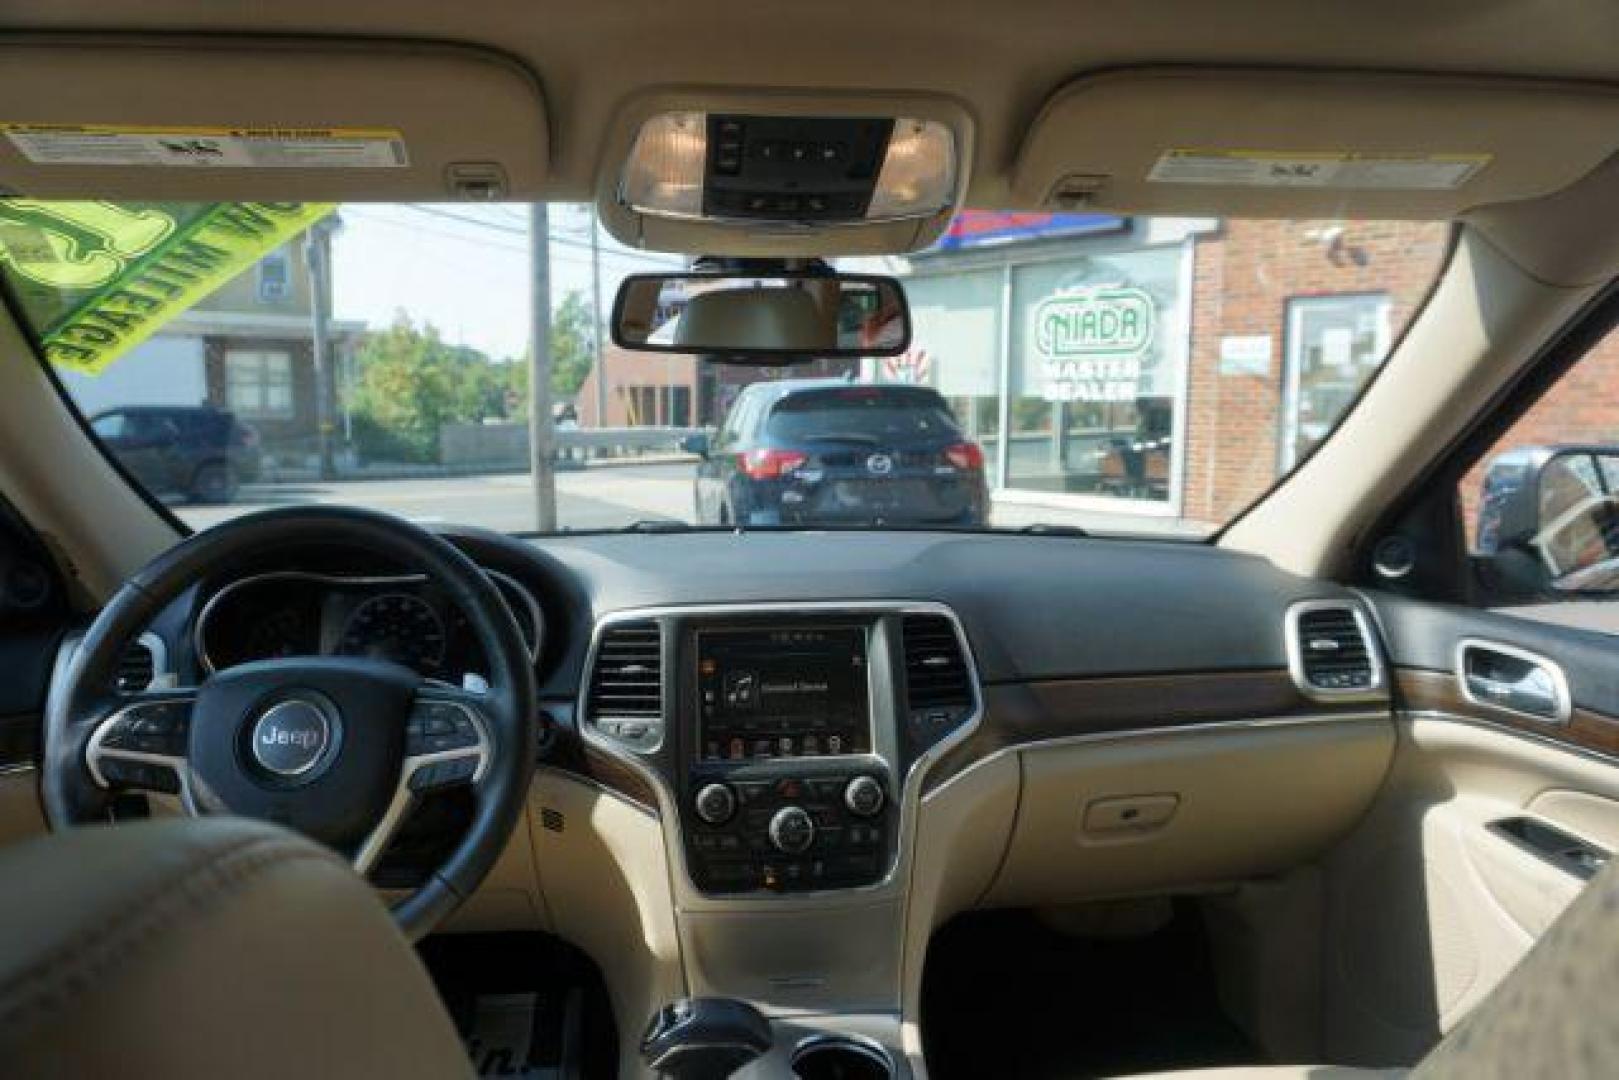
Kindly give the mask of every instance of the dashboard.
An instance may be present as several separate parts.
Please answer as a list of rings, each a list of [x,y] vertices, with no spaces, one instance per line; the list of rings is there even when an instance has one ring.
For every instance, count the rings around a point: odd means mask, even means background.
[[[211,594],[195,619],[194,646],[199,665],[207,674],[256,660],[315,655],[355,656],[395,661],[429,678],[455,683],[484,671],[484,660],[464,614],[444,593],[420,575],[324,572],[283,569],[252,573],[227,582]],[[532,659],[537,661],[544,628],[542,609],[530,590],[506,573],[485,569],[516,620]]]
[[[542,717],[541,764],[622,797],[661,823],[678,902],[691,911],[843,895],[881,901],[896,895],[909,872],[907,843],[920,802],[961,774],[1012,749],[1102,733],[1273,718],[1363,715],[1382,706],[1364,694],[1322,698],[1291,674],[1289,612],[1300,604],[1359,605],[1347,588],[1291,576],[1262,561],[1197,544],[927,532],[594,534],[526,539],[451,527],[440,532],[485,571],[506,600],[533,659]],[[484,669],[480,648],[453,601],[425,579],[368,552],[325,547],[278,552],[226,570],[171,605],[153,626],[182,685],[238,664],[288,655],[357,655],[395,660],[432,679],[464,685]],[[461,791],[426,798],[400,836],[415,848],[385,860],[378,878],[408,883],[437,857],[468,818],[471,795]]]

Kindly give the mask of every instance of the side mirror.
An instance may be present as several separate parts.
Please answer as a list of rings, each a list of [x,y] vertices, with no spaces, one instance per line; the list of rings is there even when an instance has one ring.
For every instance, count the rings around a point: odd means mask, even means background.
[[[706,459],[710,452],[710,437],[705,433],[698,432],[684,437],[680,440],[678,445],[683,452],[695,455]]]
[[[827,272],[775,270],[749,274],[695,273],[633,275],[623,281],[615,301],[611,322],[613,343],[631,351],[695,354],[722,362],[769,366],[821,358],[896,356],[907,350],[911,340],[910,312],[902,286],[895,278],[872,275],[846,275]]]
[[[1476,526],[1476,549],[1488,564],[1496,590],[1530,595],[1547,592],[1611,592],[1619,589],[1619,446],[1609,447],[1526,447],[1507,452],[1494,459],[1486,471]]]

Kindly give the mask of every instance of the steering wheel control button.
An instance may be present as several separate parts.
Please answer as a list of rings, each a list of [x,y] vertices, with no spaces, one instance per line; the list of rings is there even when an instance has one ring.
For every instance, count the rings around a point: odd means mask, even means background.
[[[169,794],[178,794],[180,790],[179,778],[174,770],[166,765],[114,757],[107,757],[100,762],[100,772],[108,784],[121,787],[146,790]]]
[[[184,755],[189,734],[189,706],[179,701],[141,703],[129,706],[108,727],[100,741],[103,750],[121,750],[157,756],[179,757]]]
[[[406,726],[406,752],[408,756],[421,756],[475,748],[479,743],[478,729],[466,710],[454,704],[443,702],[421,702],[414,709]]]
[[[695,807],[698,817],[707,824],[716,826],[724,824],[731,819],[736,809],[736,798],[729,786],[718,783],[712,783],[705,786],[698,791],[695,798]]]
[[[329,756],[327,752],[333,748],[335,733],[332,720],[321,706],[305,698],[291,698],[274,704],[261,714],[250,730],[250,750],[254,761],[267,772],[283,779],[304,778]]]
[[[808,812],[798,805],[781,808],[772,818],[768,827],[768,833],[771,843],[777,850],[786,854],[798,854],[804,851],[813,843],[815,836],[815,825]]]
[[[887,799],[881,783],[871,776],[862,775],[850,780],[843,794],[843,800],[849,811],[861,817],[873,817],[881,811]]]
[[[477,772],[478,760],[475,756],[468,755],[461,757],[420,766],[410,775],[409,786],[411,791],[420,794],[449,788],[471,781]]]

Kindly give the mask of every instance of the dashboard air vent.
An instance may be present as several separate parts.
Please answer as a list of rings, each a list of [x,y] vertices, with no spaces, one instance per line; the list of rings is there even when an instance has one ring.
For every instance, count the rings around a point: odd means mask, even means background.
[[[662,717],[662,664],[660,627],[655,621],[622,622],[602,632],[591,678],[587,718],[599,725],[608,720],[657,721]]]
[[[974,695],[965,657],[953,622],[945,616],[926,614],[908,614],[903,617],[902,633],[908,706],[913,716],[946,713],[952,721],[959,720],[972,710]]]
[[[1339,603],[1304,604],[1295,609],[1290,643],[1296,658],[1295,673],[1307,690],[1330,694],[1361,692],[1376,689],[1379,680],[1377,664],[1365,619],[1354,606]]]
[[[116,689],[122,693],[134,693],[147,689],[156,677],[156,655],[151,646],[143,640],[132,641],[119,661],[116,674]]]

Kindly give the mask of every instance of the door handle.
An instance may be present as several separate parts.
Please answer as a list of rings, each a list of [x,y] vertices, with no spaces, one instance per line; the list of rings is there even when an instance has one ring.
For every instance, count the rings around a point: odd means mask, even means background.
[[[1457,645],[1456,675],[1465,697],[1473,703],[1504,710],[1545,722],[1559,724],[1568,722],[1572,708],[1566,677],[1558,665],[1542,656],[1504,644],[1476,639],[1465,639]]]

